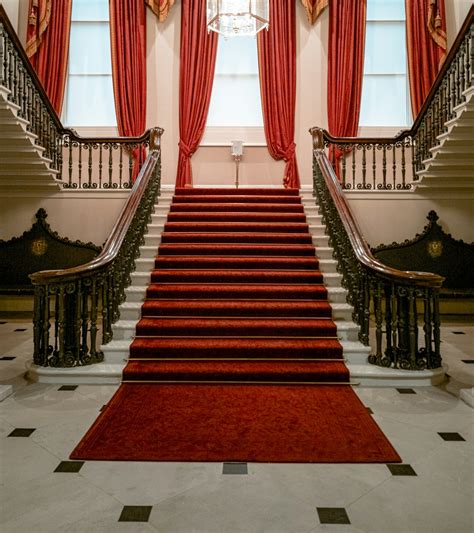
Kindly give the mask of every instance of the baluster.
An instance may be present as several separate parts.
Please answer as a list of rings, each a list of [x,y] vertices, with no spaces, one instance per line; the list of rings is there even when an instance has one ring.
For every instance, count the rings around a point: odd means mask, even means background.
[[[59,293],[57,294],[58,302],[58,313],[57,317],[58,335],[59,347],[57,355],[57,361],[56,366],[64,366],[65,346],[66,322],[65,297],[65,288],[62,284],[59,289]]]
[[[97,359],[97,334],[98,330],[97,323],[97,314],[98,308],[97,295],[97,282],[95,277],[92,278],[91,291],[91,300],[90,323],[90,354],[93,361]]]
[[[346,162],[347,164],[346,157],[346,153],[344,149],[342,149],[342,155],[341,159],[342,165],[342,187],[343,189],[347,189],[346,168]],[[334,146],[334,154],[336,151],[336,146]]]
[[[78,151],[79,149],[78,158],[78,187],[81,188],[82,186],[82,144],[79,140],[78,143]]]
[[[426,288],[424,295],[424,326],[423,326],[425,337],[425,353],[427,365],[427,368],[433,368],[432,355],[432,315],[431,306],[430,289]]]
[[[374,307],[376,327],[376,354],[375,354],[377,362],[380,363],[382,359],[382,327],[383,323],[382,308],[382,284],[379,280],[375,285],[374,290]]]
[[[34,304],[33,323],[34,345],[33,361],[35,365],[45,366],[47,355],[47,350],[44,350],[42,345],[43,321],[44,317],[43,312],[45,298],[44,287],[42,286],[35,286],[34,293]],[[2,40],[0,35],[0,47]]]
[[[391,358],[394,368],[398,368],[398,356],[397,343],[398,321],[397,294],[395,285],[392,283],[391,287],[390,300],[391,315],[390,318],[390,324],[387,324],[387,332],[390,328],[391,332],[390,338],[391,338],[392,353]]]
[[[383,158],[382,163],[382,178],[383,182],[382,189],[385,190],[387,189],[387,165],[386,148],[386,144],[383,144],[382,147]]]
[[[376,143],[370,146],[372,146],[372,154],[373,156],[372,161],[373,181],[373,188],[375,191],[376,187]]]
[[[352,151],[352,189],[354,190],[356,186],[356,169],[355,154],[356,150],[354,145],[351,151]]]
[[[465,43],[462,43],[459,54],[460,72],[460,84],[459,103],[464,102],[466,99],[463,93],[466,87],[465,68],[465,63],[463,59],[463,55],[465,51]]]
[[[439,301],[439,292],[437,289],[431,291],[432,300],[433,304],[433,335],[434,345],[433,364],[435,368],[441,367],[440,338],[440,324]]]
[[[81,337],[79,355],[80,359],[78,359],[82,364],[86,363],[90,361],[90,355],[87,340],[88,342],[89,314],[89,308],[88,306],[89,300],[90,280],[86,280],[88,284],[84,283],[82,298],[82,308],[81,323],[82,327],[79,331],[81,332]]]
[[[72,321],[74,329],[72,337],[73,341],[73,345],[71,348],[71,353],[73,353],[74,361],[75,365],[79,364],[82,359],[81,327],[82,326],[81,321],[83,317],[83,311],[82,307],[83,301],[83,290],[84,290],[82,281],[80,279],[76,281],[76,290],[74,295],[74,316]],[[87,321],[86,326],[87,328]]]
[[[49,366],[48,356],[49,350],[49,340],[50,318],[50,303],[49,286],[45,284],[44,291],[44,301],[42,323],[42,348],[44,360],[43,363],[44,366]]]
[[[5,72],[5,48],[4,50],[5,45],[4,43],[5,35],[3,27],[3,25],[0,25],[0,84],[3,85],[6,79]]]
[[[123,144],[120,143],[119,146],[119,186],[120,190],[122,188],[123,174]]]
[[[393,154],[393,161],[392,165],[393,177],[393,184],[392,186],[394,190],[397,188],[396,179],[397,178],[396,173],[397,167],[396,162],[396,158],[397,144],[394,143],[392,146]]]
[[[406,166],[405,145],[405,140],[403,140],[401,144],[402,155],[401,158],[401,166],[402,184],[401,188],[406,190]]]
[[[86,146],[88,146],[88,188],[92,188],[92,143],[90,143]]]
[[[415,292],[413,288],[409,287],[407,291],[408,311],[408,324],[409,346],[410,367],[413,369],[417,369],[417,313]]]
[[[469,40],[466,36],[466,38],[464,42],[464,53],[463,53],[465,64],[465,85],[464,89],[466,90],[469,89],[471,82],[471,66],[469,61],[470,57],[469,52]]]
[[[112,152],[113,146],[111,142],[108,146],[109,146],[109,163],[108,161],[109,169],[109,188],[112,188],[112,181],[113,165]]]
[[[362,146],[362,189],[364,189],[364,190],[369,188],[366,179],[366,146],[364,143]]]
[[[72,143],[72,141],[70,137],[68,137],[69,148],[68,153],[69,153],[68,166],[68,186],[71,187],[73,186],[72,181],[73,168],[72,153],[73,148]]]
[[[131,144],[128,148],[128,155],[129,165],[128,163],[129,171],[129,175],[128,188],[131,188],[133,184],[133,149]],[[139,155],[138,153],[137,159],[137,163],[139,166]],[[139,153],[141,152],[139,149]]]
[[[99,167],[98,165],[99,171],[99,189],[102,188],[102,181],[103,161],[103,144],[101,143],[99,143]]]

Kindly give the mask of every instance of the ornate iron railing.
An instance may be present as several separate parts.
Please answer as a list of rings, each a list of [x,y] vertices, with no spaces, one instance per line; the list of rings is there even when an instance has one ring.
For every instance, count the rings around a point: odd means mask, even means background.
[[[321,130],[325,148],[332,152],[337,151],[342,156],[338,165],[338,172],[342,187],[346,190],[407,190],[412,188],[412,184],[419,179],[417,173],[424,169],[424,161],[431,157],[430,149],[437,145],[437,137],[447,130],[446,123],[456,117],[456,108],[466,101],[465,91],[472,87],[474,76],[474,7],[471,8],[462,27],[411,129],[403,131],[393,138],[373,137],[334,137],[325,130]]]
[[[161,166],[161,129],[155,128],[151,133],[149,154],[134,184],[129,197],[102,251],[98,257],[86,264],[71,269],[38,272],[30,276],[35,289],[34,310],[34,363],[41,366],[62,367],[80,366],[103,361],[103,354],[100,350],[99,344],[109,342],[112,338],[112,324],[119,319],[119,305],[125,300],[125,289],[131,282],[131,276],[140,247],[157,198],[160,194]]]
[[[314,177],[314,190],[324,222],[326,226],[342,278],[342,283],[348,292],[348,301],[354,308],[353,319],[360,327],[359,338],[363,344],[370,345],[371,315],[374,319],[375,339],[373,343],[374,351],[369,358],[370,363],[382,366],[414,370],[441,367],[440,343],[439,290],[444,278],[432,273],[401,271],[384,265],[374,257],[359,228],[344,195],[343,189],[326,155],[323,131],[314,129],[313,134]]]
[[[56,179],[61,180],[63,187],[70,189],[131,189],[133,181],[146,156],[150,142],[151,130],[146,131],[141,137],[112,137],[88,138],[79,136],[76,132],[63,126],[31,64],[3,8],[0,4],[0,86],[6,89],[6,99],[16,106],[18,116],[27,121],[26,128],[36,136],[35,142],[45,149],[42,156],[50,161],[49,165],[56,175]]]

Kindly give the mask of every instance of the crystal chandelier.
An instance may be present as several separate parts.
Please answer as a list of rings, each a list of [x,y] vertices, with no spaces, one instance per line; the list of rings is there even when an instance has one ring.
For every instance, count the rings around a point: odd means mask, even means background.
[[[240,36],[254,36],[263,29],[268,28],[269,22],[269,0],[207,0],[207,22],[208,30],[217,32],[225,37]]]

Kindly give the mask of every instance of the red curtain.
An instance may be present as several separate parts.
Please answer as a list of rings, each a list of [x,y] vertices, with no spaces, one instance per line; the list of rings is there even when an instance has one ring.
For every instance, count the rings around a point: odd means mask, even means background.
[[[296,146],[294,142],[296,90],[296,23],[295,2],[284,0],[271,0],[270,5],[270,17],[269,30],[264,30],[258,34],[258,48],[260,83],[265,133],[269,152],[274,159],[286,161],[284,181],[284,186],[288,188],[300,188],[300,183],[295,151]]]
[[[204,133],[209,108],[214,76],[218,39],[218,35],[214,32],[208,33],[206,21],[206,0],[182,0],[180,67],[179,110],[179,125],[180,131],[179,154],[176,187],[192,187],[192,170],[190,158],[198,147]]]
[[[328,125],[330,134],[337,137],[352,137],[357,135],[361,102],[365,41],[366,13],[366,0],[332,0],[329,9],[328,81]],[[339,161],[343,153],[332,145],[329,154],[331,161],[339,176]]]
[[[57,114],[61,114],[65,88],[68,61],[72,0],[30,0],[28,16],[27,39],[27,54]]]
[[[413,115],[417,116],[428,94],[446,55],[447,44],[446,39],[446,24],[444,0],[406,0],[406,12],[407,46],[411,100]]]
[[[141,0],[110,0],[110,23],[112,67],[115,106],[118,128],[120,136],[139,136],[144,133],[146,122],[146,20],[145,3]],[[141,147],[131,151],[135,160],[132,179],[135,180],[145,156],[145,149]]]

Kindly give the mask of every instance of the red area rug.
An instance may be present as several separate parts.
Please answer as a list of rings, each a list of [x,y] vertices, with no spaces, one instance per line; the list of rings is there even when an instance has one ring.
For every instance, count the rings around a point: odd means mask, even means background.
[[[297,190],[270,189],[184,189],[176,191],[156,258],[135,338],[130,346],[130,359],[123,373],[123,385],[70,457],[80,459],[131,460],[323,462],[388,462],[400,459],[349,386],[350,376],[344,361],[336,324],[308,222],[319,223],[307,219]]]
[[[327,463],[356,463],[399,462],[400,458],[349,386],[276,385],[136,384],[124,384],[71,455],[72,459],[160,461],[322,462]]]

